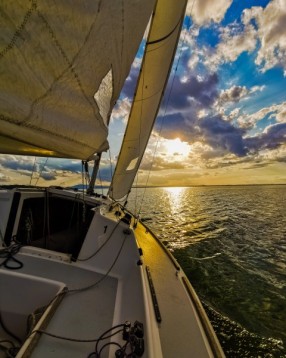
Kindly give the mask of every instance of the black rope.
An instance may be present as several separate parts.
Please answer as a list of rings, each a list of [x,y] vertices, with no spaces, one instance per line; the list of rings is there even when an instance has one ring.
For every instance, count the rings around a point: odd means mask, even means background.
[[[21,244],[15,243],[8,247],[0,250],[0,258],[4,258],[4,260],[0,263],[0,267],[3,266],[8,269],[17,270],[15,269],[20,269],[23,267],[23,263],[14,257],[19,251],[22,246]]]
[[[76,259],[79,261],[87,261],[96,256],[103,248],[109,241],[111,238],[113,234],[119,225],[120,223],[120,221],[118,221],[116,225],[114,227],[110,234],[102,245],[93,253],[89,256],[85,258],[79,259],[81,258]]]

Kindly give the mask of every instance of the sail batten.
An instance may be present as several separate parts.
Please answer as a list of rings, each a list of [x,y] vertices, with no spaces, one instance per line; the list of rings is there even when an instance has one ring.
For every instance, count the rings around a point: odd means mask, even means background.
[[[119,95],[141,41],[154,7],[155,0],[142,1],[130,0],[125,2],[110,0],[85,0],[78,2],[71,0],[48,0],[25,2],[17,0],[0,3],[2,27],[0,38],[0,153],[31,155],[47,153],[52,156],[71,158],[88,159],[96,152],[108,150],[107,136],[110,113]]]
[[[122,199],[130,190],[138,170],[148,142],[160,105],[173,61],[183,21],[187,0],[158,0],[151,24],[143,58],[140,74],[134,99],[132,105],[124,138],[110,188],[109,195],[116,200]]]

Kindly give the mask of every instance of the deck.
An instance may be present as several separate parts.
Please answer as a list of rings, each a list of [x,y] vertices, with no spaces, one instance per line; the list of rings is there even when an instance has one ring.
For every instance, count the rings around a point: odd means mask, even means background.
[[[66,294],[50,321],[46,331],[56,335],[78,339],[93,339],[97,338],[105,331],[113,326],[114,312],[117,291],[118,279],[107,276],[98,286],[85,290]],[[89,286],[103,277],[103,275],[98,273],[72,266],[73,265],[25,255],[19,254],[16,256],[24,265],[20,272],[26,274],[35,275],[35,271],[38,276],[62,282],[71,290],[78,289]],[[42,358],[49,357],[87,357],[90,352],[94,351],[95,343],[81,343],[70,341],[64,341],[42,334],[39,340],[33,351],[33,356]],[[21,291],[19,287],[19,304],[21,301]]]
[[[208,322],[204,312],[201,312],[203,317],[199,317],[200,303],[197,298],[195,292],[187,292],[183,281],[185,277],[178,264],[166,251],[163,247],[153,236],[143,225],[139,224],[135,232],[138,243],[143,251],[143,260],[145,265],[149,267],[153,281],[162,321],[158,323],[159,327],[159,331],[162,347],[162,351],[164,358],[171,358],[175,357],[186,358],[192,357],[225,357],[214,335],[212,328]],[[192,290],[192,288],[187,281],[187,289]],[[209,336],[204,333],[209,330]]]

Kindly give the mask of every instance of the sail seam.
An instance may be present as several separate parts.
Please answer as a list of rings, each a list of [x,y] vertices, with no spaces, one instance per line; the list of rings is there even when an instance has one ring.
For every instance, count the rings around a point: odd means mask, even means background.
[[[50,131],[46,129],[41,128],[34,126],[29,123],[23,123],[12,119],[1,114],[0,115],[0,121],[8,122],[8,123],[19,126],[21,127],[21,126],[33,129],[33,130],[41,132],[67,140],[78,144],[83,145],[93,150],[93,147],[91,147],[85,143],[79,141],[65,136],[58,133],[55,133]],[[16,139],[5,134],[0,134],[3,136],[7,138],[10,138],[15,140]],[[39,147],[37,145],[26,142],[28,144]]]

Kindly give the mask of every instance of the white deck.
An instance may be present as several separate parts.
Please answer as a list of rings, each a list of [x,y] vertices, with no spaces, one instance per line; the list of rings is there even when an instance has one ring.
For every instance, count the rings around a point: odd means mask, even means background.
[[[90,340],[95,339],[115,325],[138,321],[144,325],[144,340],[145,350],[142,357],[149,358],[190,358],[224,357],[215,335],[197,297],[182,270],[150,232],[140,223],[134,231],[124,222],[120,221],[108,210],[97,210],[90,225],[76,262],[70,260],[71,254],[54,252],[43,248],[24,246],[15,257],[23,263],[23,267],[16,271],[22,274],[30,275],[43,280],[50,280],[66,287],[72,292],[67,293],[49,317],[40,328],[46,332],[54,335],[76,339],[73,341],[64,340],[37,333],[38,341],[34,341],[29,346],[26,342],[16,357],[38,358],[65,357],[73,358],[86,357],[95,350],[95,342],[77,342],[76,340]],[[145,269],[149,267],[162,320],[159,322],[156,318],[148,276]],[[10,297],[19,307],[23,306],[20,300],[28,300],[22,283]],[[105,349],[100,357],[113,357],[117,346],[111,345]],[[109,340],[118,343],[122,346],[126,343],[119,333]],[[0,340],[8,337],[0,328]],[[34,289],[31,300],[41,295]],[[143,248],[143,257],[139,255],[138,247]],[[65,240],[69,240],[69,230],[64,235]],[[63,196],[62,192],[55,189],[54,193]],[[0,271],[11,271],[1,266]],[[100,349],[108,340],[99,344]],[[13,225],[15,234],[17,226]],[[9,329],[9,324],[4,322]]]
[[[114,313],[118,281],[116,278],[106,277],[100,284],[100,286],[79,292],[67,294],[63,299],[53,316],[48,326],[47,331],[60,336],[70,337],[78,339],[90,339],[99,337],[102,333],[113,325]],[[32,275],[39,271],[39,276],[59,281],[64,282],[69,289],[74,289],[88,286],[102,278],[102,274],[75,267],[73,265],[60,263],[34,257],[22,255],[18,255],[24,266],[21,271]],[[95,343],[80,343],[60,340],[44,335],[43,334],[33,352],[33,357],[85,357],[94,349]]]

